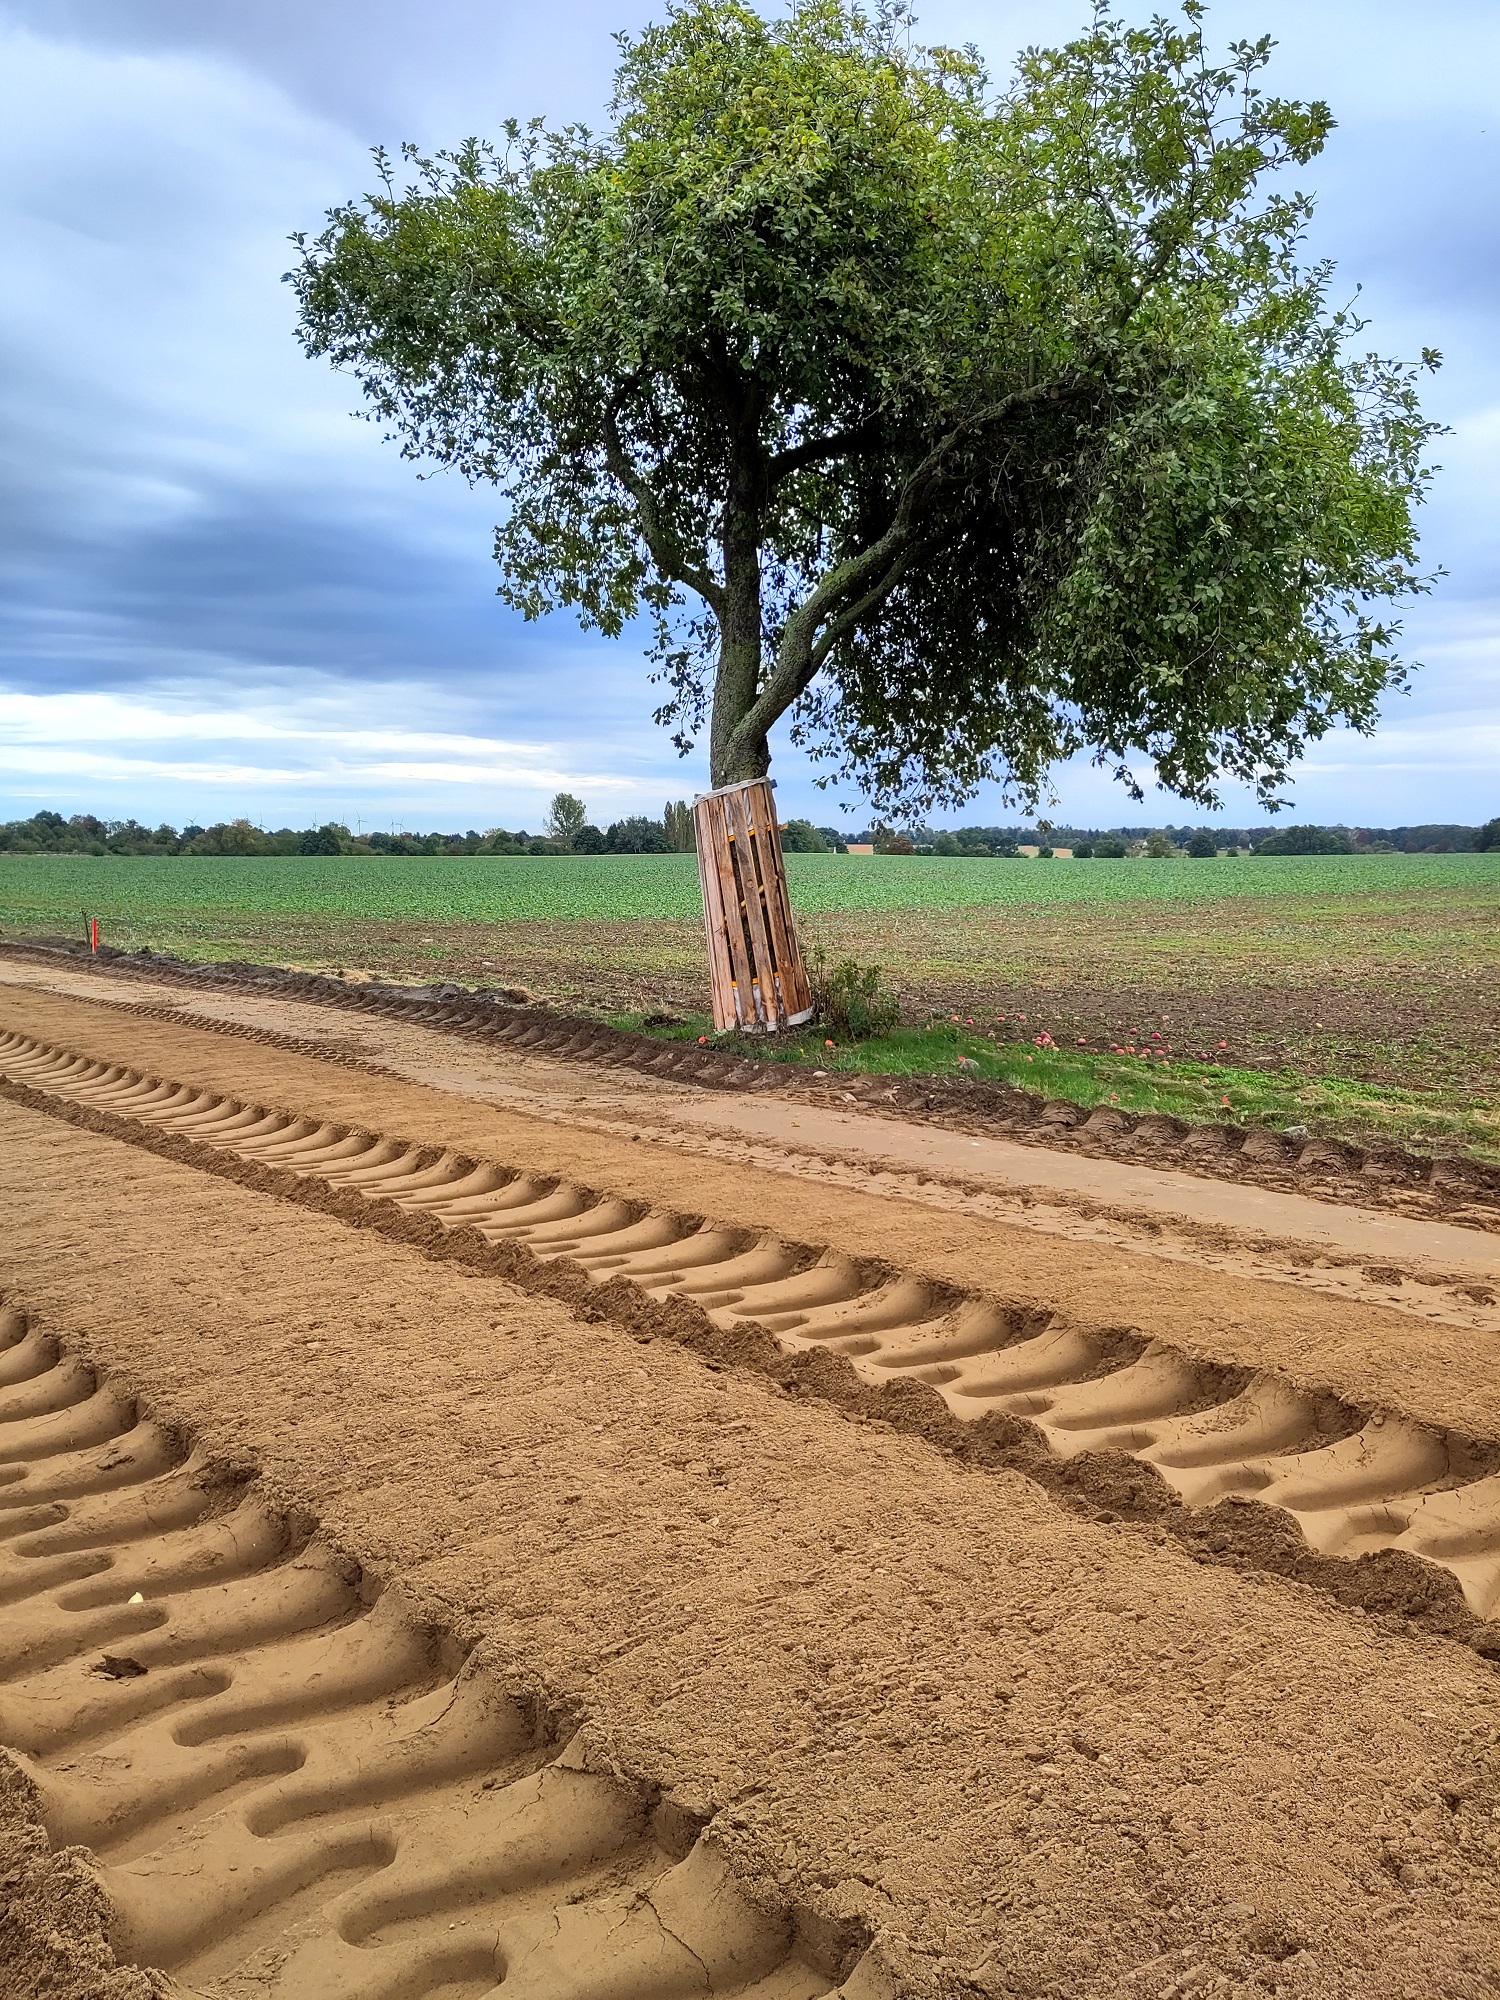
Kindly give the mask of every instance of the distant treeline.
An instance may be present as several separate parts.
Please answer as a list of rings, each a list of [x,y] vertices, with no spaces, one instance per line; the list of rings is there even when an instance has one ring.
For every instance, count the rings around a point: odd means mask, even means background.
[[[1140,854],[1158,858],[1180,855],[1206,857],[1218,854],[1316,854],[1437,853],[1500,850],[1500,818],[1480,827],[1446,824],[1391,828],[1294,825],[1234,829],[1208,826],[1085,828],[1064,825],[960,828],[952,830],[911,827],[893,829],[880,823],[848,838],[851,843],[874,845],[878,852],[1008,858],[1030,849],[1045,855],[1063,850],[1080,858],[1123,858]]]
[[[45,811],[0,825],[0,853],[108,856],[448,856],[594,854],[658,854],[694,851],[692,815],[685,801],[669,802],[661,819],[632,815],[602,829],[584,819],[579,803],[559,794],[548,831],[383,832],[355,833],[338,821],[304,829],[264,829],[243,818],[206,827],[159,825]],[[884,854],[932,854],[949,857],[1014,858],[1026,849],[1094,858],[1301,854],[1449,853],[1500,850],[1499,817],[1480,827],[1443,824],[1390,828],[1319,827],[1299,824],[1241,829],[1178,827],[969,826],[950,830],[877,824],[856,835],[795,818],[782,825],[783,846],[791,853],[825,853],[865,844]],[[558,815],[562,803],[576,810]]]
[[[495,828],[482,832],[353,832],[344,824],[330,821],[316,828],[266,830],[243,818],[206,827],[191,824],[180,829],[167,824],[150,829],[134,819],[106,820],[85,813],[67,817],[45,810],[26,820],[0,823],[0,852],[81,855],[263,857],[307,855],[438,856],[609,853],[632,854],[692,851],[691,815],[680,801],[659,820],[643,816],[621,819],[603,830],[585,822],[564,837]]]

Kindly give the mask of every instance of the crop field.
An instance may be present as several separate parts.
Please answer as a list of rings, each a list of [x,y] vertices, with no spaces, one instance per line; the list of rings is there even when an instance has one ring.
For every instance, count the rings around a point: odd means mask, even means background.
[[[896,1067],[973,1063],[986,1074],[1020,1074],[1071,1097],[1308,1122],[1323,1129],[1455,1142],[1492,1154],[1500,1136],[1500,855],[1096,862],[790,856],[789,867],[803,939],[811,950],[881,966],[910,1026],[938,1020],[953,1027],[954,1047],[937,1035],[812,1059]],[[81,936],[85,912],[99,917],[104,940],[206,958],[239,958],[484,983],[518,983],[560,1003],[632,1021],[674,1015],[669,1032],[700,1032],[706,982],[695,860],[678,856],[426,859],[98,859],[38,856],[0,859],[0,932]]]
[[[679,920],[701,915],[696,859],[690,855],[448,858],[122,859],[42,855],[0,857],[0,926],[13,931],[75,928],[84,908],[115,923],[123,937],[154,929],[188,944],[231,939],[243,928],[279,921],[295,926],[349,921],[459,923]],[[1500,854],[1196,861],[1192,863],[1044,862],[908,857],[788,856],[798,910],[815,914],[876,913],[1081,904],[1163,903],[1175,906],[1284,899],[1382,902],[1393,896],[1474,893],[1500,907]]]

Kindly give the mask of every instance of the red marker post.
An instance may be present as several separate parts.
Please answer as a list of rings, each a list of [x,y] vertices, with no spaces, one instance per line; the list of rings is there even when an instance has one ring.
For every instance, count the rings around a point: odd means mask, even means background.
[[[92,953],[97,955],[99,939],[99,927],[97,917],[91,917],[89,921],[89,940]]]

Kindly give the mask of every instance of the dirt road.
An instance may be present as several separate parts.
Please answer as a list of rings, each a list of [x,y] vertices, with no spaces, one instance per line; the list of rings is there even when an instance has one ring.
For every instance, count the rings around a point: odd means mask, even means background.
[[[521,1110],[569,1127],[612,1133],[833,1185],[898,1195],[926,1206],[1006,1220],[1039,1231],[1380,1304],[1485,1332],[1500,1332],[1500,1235],[1336,1196],[1328,1198],[966,1133],[884,1117],[856,1108],[695,1086],[666,1077],[555,1059],[511,1044],[487,1045],[412,1021],[348,1012],[289,996],[204,989],[185,997],[181,984],[0,959],[0,986],[47,991],[252,1033],[475,1100]]]
[[[614,1105],[453,1053],[448,1080],[375,1074],[216,1031],[10,983],[0,990],[2,1281],[14,1314],[0,1343],[0,1738],[21,1754],[6,1796],[10,1912],[0,1923],[0,1976],[79,1997],[152,1990],[111,1958],[165,1966],[188,1992],[474,1998],[481,1994],[805,1993],[1479,1996],[1500,1990],[1500,1683],[1484,1649],[1500,1547],[1486,1493],[1500,1421],[1491,1333],[1460,1322],[1492,1237],[1422,1260],[1424,1299],[1342,1297],[1251,1266],[1277,1249],[1261,1227],[1205,1268],[1188,1231],[1110,1241],[968,1205],[1022,1200],[997,1166],[961,1185],[808,1153],[772,1172],[744,1132],[621,1088]],[[433,1054],[385,1045],[359,1057],[412,1070]]]

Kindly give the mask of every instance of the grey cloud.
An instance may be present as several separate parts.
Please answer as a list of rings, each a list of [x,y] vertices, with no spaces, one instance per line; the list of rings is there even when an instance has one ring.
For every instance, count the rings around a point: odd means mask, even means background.
[[[451,142],[512,112],[594,118],[607,94],[614,27],[638,25],[662,6],[587,0],[565,10],[433,0],[419,12],[390,0],[0,0],[0,19],[33,31],[11,76],[0,206],[10,284],[0,303],[0,581],[0,680],[28,692],[101,689],[239,704],[309,694],[357,719],[374,703],[384,718],[571,745],[575,769],[615,768],[675,794],[691,780],[648,721],[651,697],[637,646],[583,638],[565,617],[527,628],[497,603],[488,549],[493,498],[416,477],[369,429],[348,421],[353,388],[301,360],[290,335],[286,234],[368,183],[369,141]],[[1320,197],[1309,254],[1334,254],[1349,285],[1364,277],[1375,346],[1409,354],[1428,341],[1451,359],[1428,393],[1433,411],[1459,429],[1426,523],[1428,558],[1454,574],[1409,620],[1410,652],[1433,663],[1391,715],[1407,759],[1412,728],[1448,745],[1452,720],[1500,709],[1500,553],[1495,546],[1497,450],[1484,412],[1500,409],[1494,171],[1500,126],[1494,9],[1440,0],[1414,11],[1394,0],[1220,0],[1208,19],[1212,34],[1280,33],[1275,89],[1330,98],[1342,123],[1326,155],[1302,176]],[[923,9],[920,28],[933,39],[979,38],[1000,75],[1021,42],[1067,35],[1087,17],[1081,0],[972,6],[944,0]],[[1310,814],[1381,768],[1378,743],[1349,746],[1342,775],[1313,774],[1298,795]],[[822,818],[832,810],[797,756],[778,753],[785,800]],[[1398,817],[1449,811],[1450,787],[1427,773],[1427,796]],[[1452,810],[1479,811],[1481,779],[1463,775]],[[1100,781],[1071,770],[1060,781],[1083,800]]]
[[[206,6],[199,0],[12,0],[7,11],[39,32],[113,49],[157,53],[190,49],[244,65],[278,84],[305,105],[345,123],[363,137],[388,143],[409,137],[428,146],[494,127],[506,114],[544,113],[554,120],[596,115],[613,71],[612,31],[646,20],[656,9],[574,0],[562,21],[557,11],[525,0],[428,0],[419,10],[401,0],[221,0]]]

